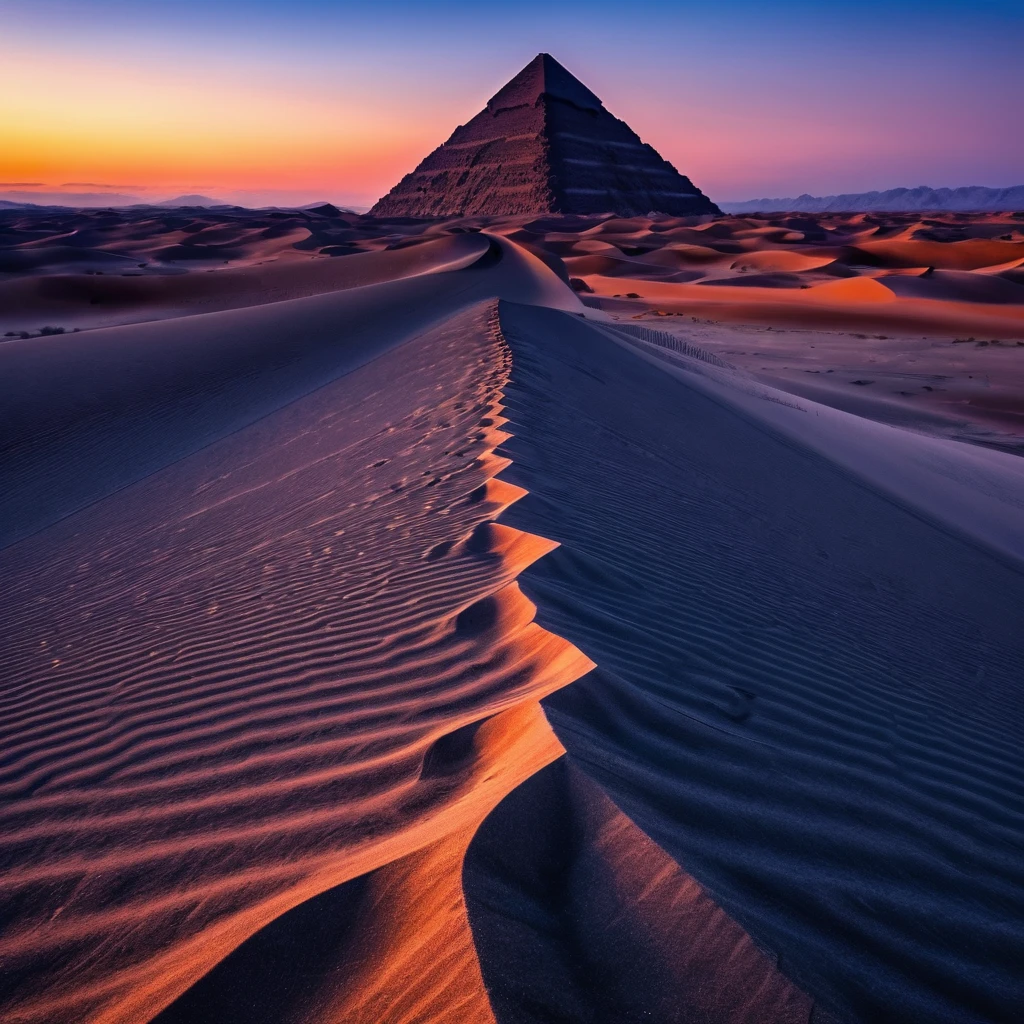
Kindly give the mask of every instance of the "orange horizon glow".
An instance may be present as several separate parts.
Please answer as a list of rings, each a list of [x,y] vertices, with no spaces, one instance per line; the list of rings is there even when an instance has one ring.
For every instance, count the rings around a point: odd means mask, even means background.
[[[243,84],[224,75],[208,74],[199,79],[149,71],[126,90],[123,69],[103,68],[84,60],[62,65],[11,98],[0,118],[0,183],[38,183],[59,190],[67,183],[132,182],[136,190],[174,190],[184,183],[201,181],[208,189],[327,189],[374,194],[381,182],[402,176],[438,139],[429,126],[393,116],[383,120],[378,110],[258,84]],[[31,80],[34,60],[16,55],[8,65],[9,72]]]

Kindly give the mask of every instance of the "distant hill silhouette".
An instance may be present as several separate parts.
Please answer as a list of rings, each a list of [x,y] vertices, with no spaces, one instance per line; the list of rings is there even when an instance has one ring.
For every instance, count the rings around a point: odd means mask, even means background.
[[[162,207],[211,207],[233,205],[224,201],[197,194],[187,194],[153,204]]]
[[[705,195],[622,122],[607,111],[598,97],[548,54],[540,54],[488,101],[484,110],[454,133],[370,210],[370,216],[393,217],[495,216],[539,213],[644,215],[650,212],[684,215],[720,212]]]
[[[787,212],[912,212],[919,211],[976,212],[1024,209],[1024,185],[999,189],[976,186],[967,186],[954,189],[945,188],[935,189],[925,186],[819,197],[806,194],[788,198],[766,198],[719,204],[726,213]]]
[[[341,208],[329,202],[322,202],[304,205],[300,209],[304,212],[317,214],[327,217],[339,217],[346,213],[350,215],[355,212],[349,208]]]

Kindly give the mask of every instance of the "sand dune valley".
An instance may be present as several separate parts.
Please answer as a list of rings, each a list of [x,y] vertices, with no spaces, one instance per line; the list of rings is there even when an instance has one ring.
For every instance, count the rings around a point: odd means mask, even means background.
[[[365,215],[326,204],[303,209],[11,207],[0,211],[0,1019],[7,1024],[618,1024],[1014,1023],[1024,1013],[1024,213],[724,214],[555,61],[543,54]]]

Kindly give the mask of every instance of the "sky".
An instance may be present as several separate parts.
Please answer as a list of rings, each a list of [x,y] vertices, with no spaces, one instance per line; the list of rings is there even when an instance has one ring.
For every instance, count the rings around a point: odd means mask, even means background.
[[[559,0],[475,0],[0,0],[0,196],[51,191],[160,199],[195,192],[246,205],[290,205],[322,200],[369,207],[539,52],[548,51],[602,98],[604,104],[716,201],[875,190],[901,186],[1024,185],[1024,0],[843,1]]]

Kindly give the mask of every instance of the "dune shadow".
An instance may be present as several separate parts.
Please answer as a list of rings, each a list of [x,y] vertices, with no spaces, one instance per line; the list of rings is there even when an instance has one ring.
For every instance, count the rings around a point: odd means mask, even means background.
[[[483,977],[498,1024],[603,1024],[658,1021],[662,1024],[808,1022],[814,1009],[811,1000],[780,974],[773,963],[685,872],[613,804],[603,791],[563,757],[518,786],[486,819],[470,845],[463,868],[464,895]]]
[[[352,942],[362,910],[370,894],[370,875],[363,875],[305,901],[255,933],[152,1020],[154,1024],[196,1024],[201,1021],[215,1021],[219,1024],[276,1024],[305,1019],[304,1009],[314,1000],[328,974],[335,985],[353,954]]]

